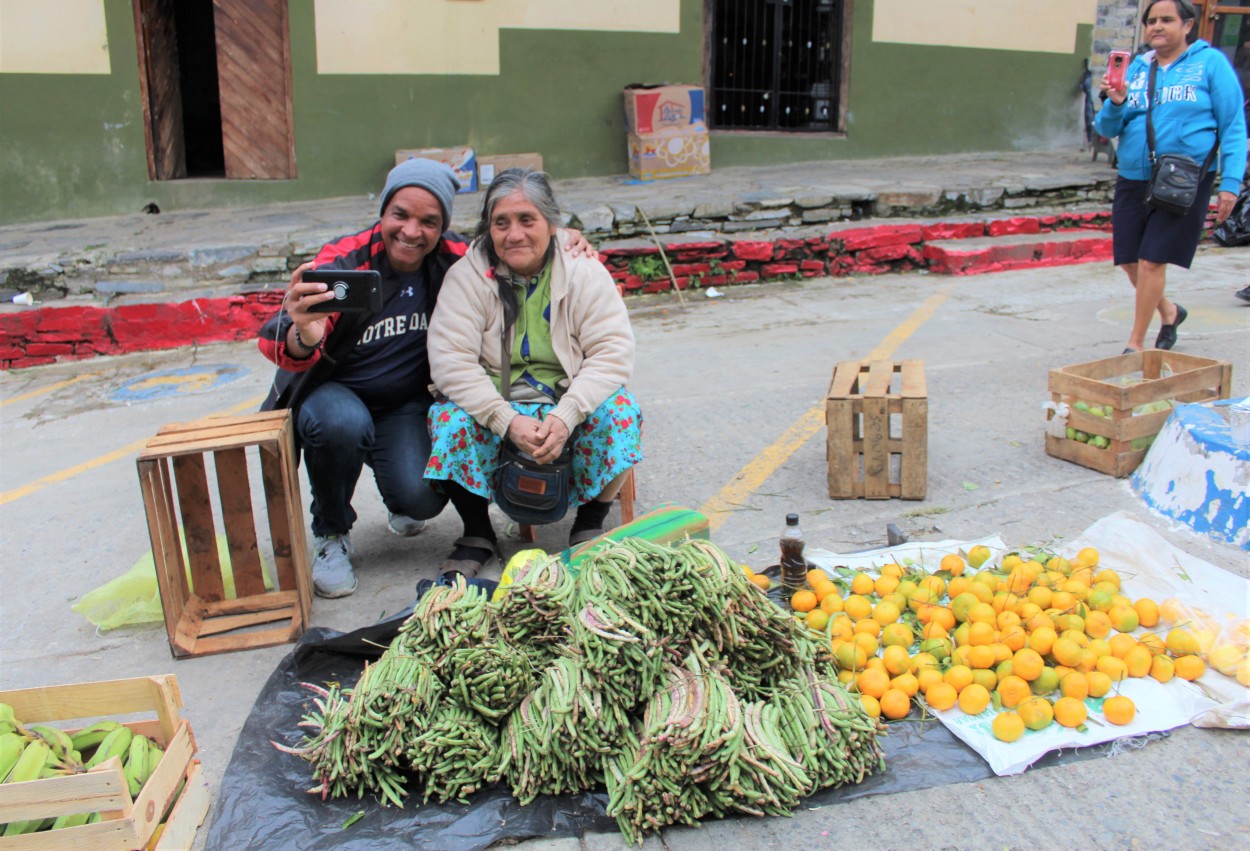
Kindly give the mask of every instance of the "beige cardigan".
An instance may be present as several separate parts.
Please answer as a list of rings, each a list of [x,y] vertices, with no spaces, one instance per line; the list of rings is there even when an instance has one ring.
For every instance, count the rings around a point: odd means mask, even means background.
[[[567,377],[558,388],[563,394],[552,412],[563,420],[571,431],[629,380],[634,364],[635,344],[626,307],[604,265],[583,255],[573,259],[560,247],[564,234],[557,234],[551,277],[551,329],[553,349]],[[501,375],[500,357],[503,310],[484,250],[477,243],[447,273],[430,322],[427,344],[432,381],[437,390],[492,432],[504,437],[516,412],[495,389],[491,376]]]

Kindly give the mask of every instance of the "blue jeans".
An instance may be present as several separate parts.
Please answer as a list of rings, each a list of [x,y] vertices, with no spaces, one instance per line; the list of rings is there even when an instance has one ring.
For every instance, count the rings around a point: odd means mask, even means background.
[[[320,536],[348,533],[358,516],[350,504],[364,464],[371,465],[379,492],[389,512],[424,520],[436,516],[447,503],[447,497],[430,489],[423,477],[431,446],[427,422],[428,401],[415,400],[391,409],[370,410],[354,392],[339,383],[329,382],[316,388],[301,404],[296,415],[296,429],[310,483],[312,498],[312,534]]]

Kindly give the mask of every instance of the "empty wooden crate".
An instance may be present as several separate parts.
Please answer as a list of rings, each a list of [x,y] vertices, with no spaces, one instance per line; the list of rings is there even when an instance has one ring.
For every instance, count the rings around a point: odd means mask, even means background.
[[[826,402],[828,485],[830,498],[889,498],[924,499],[927,485],[927,396],[923,360],[904,360],[897,363],[889,361],[849,361],[840,363],[835,367]]]
[[[165,425],[149,442],[137,461],[167,631],[173,656],[184,657],[280,644],[296,640],[308,625],[311,611],[311,587],[309,563],[290,414],[286,410]],[[247,453],[252,447],[258,456],[273,561],[275,587],[267,589],[252,498]],[[221,517],[228,556],[225,566],[219,552],[215,513]],[[216,502],[210,488],[206,459],[211,454],[217,486]],[[233,583],[234,595],[228,595],[222,568]]]

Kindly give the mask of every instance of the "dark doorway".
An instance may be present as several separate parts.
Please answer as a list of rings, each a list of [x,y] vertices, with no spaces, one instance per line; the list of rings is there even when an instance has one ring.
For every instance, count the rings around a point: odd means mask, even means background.
[[[153,180],[224,177],[230,179],[282,179],[295,177],[288,18],[286,0],[133,0],[135,15],[150,176]]]
[[[187,177],[223,177],[225,172],[213,7],[213,0],[179,0],[173,9],[180,81],[186,167]]]
[[[709,118],[713,128],[801,132],[840,131],[844,92],[844,22],[848,0],[709,0],[710,34],[709,78],[710,98]]]

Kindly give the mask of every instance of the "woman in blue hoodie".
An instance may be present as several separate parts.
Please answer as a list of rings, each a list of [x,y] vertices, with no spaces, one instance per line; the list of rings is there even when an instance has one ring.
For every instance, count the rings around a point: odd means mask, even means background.
[[[1242,103],[1244,97],[1236,73],[1226,57],[1203,40],[1190,41],[1197,16],[1190,0],[1150,0],[1142,13],[1144,41],[1149,49],[1130,63],[1123,87],[1112,88],[1104,78],[1100,87],[1109,98],[1095,119],[1099,134],[1118,138],[1118,176],[1112,215],[1115,264],[1123,268],[1136,291],[1134,322],[1125,353],[1145,349],[1145,335],[1155,311],[1162,322],[1154,347],[1170,350],[1176,341],[1176,329],[1188,315],[1184,308],[1164,297],[1167,264],[1189,268],[1200,240],[1218,167],[1220,175],[1217,221],[1222,222],[1230,215],[1246,169],[1247,132]],[[1177,216],[1147,207],[1143,199],[1151,170],[1151,152],[1147,140],[1146,119],[1148,99],[1153,101],[1151,112],[1157,154],[1183,154],[1202,164],[1218,143],[1219,155],[1199,186],[1197,198],[1187,215]],[[1152,64],[1156,66],[1153,92],[1148,92]]]

